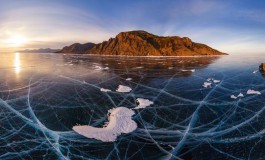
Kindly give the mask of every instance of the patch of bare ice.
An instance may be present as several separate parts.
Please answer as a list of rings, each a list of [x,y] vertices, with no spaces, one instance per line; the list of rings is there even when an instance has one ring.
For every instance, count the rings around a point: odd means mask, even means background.
[[[106,127],[100,128],[93,127],[88,125],[79,126],[75,126],[74,125],[73,130],[79,134],[84,136],[88,138],[92,138],[103,141],[104,142],[112,142],[116,141],[117,137],[123,133],[129,133],[134,131],[137,127],[137,123],[130,118],[136,113],[132,110],[124,107],[120,107],[109,110],[108,113],[109,117],[108,118],[109,121]]]

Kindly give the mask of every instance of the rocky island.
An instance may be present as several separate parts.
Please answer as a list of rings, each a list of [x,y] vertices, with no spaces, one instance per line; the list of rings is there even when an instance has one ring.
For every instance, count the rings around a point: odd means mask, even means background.
[[[134,31],[122,32],[118,34],[115,38],[111,38],[107,41],[97,44],[91,43],[83,44],[74,44],[70,46],[65,47],[57,53],[65,53],[86,54],[109,55],[139,56],[185,56],[208,55],[227,55],[227,54],[219,51],[208,46],[204,44],[194,42],[187,37],[171,36],[163,37],[165,36],[158,36],[141,30],[139,31]]]

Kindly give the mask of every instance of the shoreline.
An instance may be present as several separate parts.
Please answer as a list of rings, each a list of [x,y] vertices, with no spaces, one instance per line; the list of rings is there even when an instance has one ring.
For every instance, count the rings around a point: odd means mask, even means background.
[[[227,56],[230,54],[222,55],[202,55],[186,56],[137,56],[121,55],[106,55],[90,54],[83,54],[67,53],[53,53],[55,54],[70,55],[82,55],[89,56],[108,57],[136,57],[151,58],[165,58],[163,57],[167,58],[182,57],[210,57],[223,56]]]

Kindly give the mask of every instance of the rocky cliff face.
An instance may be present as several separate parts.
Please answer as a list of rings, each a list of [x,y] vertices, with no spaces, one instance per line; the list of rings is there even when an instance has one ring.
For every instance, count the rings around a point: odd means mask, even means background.
[[[89,54],[110,55],[116,55],[139,56],[183,56],[204,55],[225,55],[225,54],[206,45],[198,43],[193,42],[187,37],[183,37],[183,38],[176,36],[167,37],[163,37],[151,34],[145,31],[130,31],[128,32],[122,32],[118,34],[115,38],[111,38],[107,41],[98,44],[94,44],[85,50],[85,53]],[[69,46],[64,48],[63,51],[67,50],[67,52],[77,52],[75,49],[79,47],[73,47]],[[78,52],[84,51],[84,49],[79,49]]]
[[[144,31],[132,31],[128,32],[121,32],[115,37],[96,45],[85,53],[91,54],[114,55],[119,55],[142,56],[181,56],[204,55],[224,55],[225,53],[213,49],[206,45],[198,43],[192,42],[189,38],[185,37],[182,38],[177,36],[167,37],[162,37],[154,35]]]
[[[82,44],[76,43],[69,46],[66,46],[61,50],[56,53],[69,53],[82,54],[89,50],[90,49],[96,45],[93,43],[88,43]]]

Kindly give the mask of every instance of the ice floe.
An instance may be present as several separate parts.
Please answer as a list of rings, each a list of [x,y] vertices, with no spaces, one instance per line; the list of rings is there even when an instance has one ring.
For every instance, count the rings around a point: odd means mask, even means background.
[[[122,85],[119,85],[116,91],[119,92],[130,92],[132,89],[130,87]]]
[[[103,88],[101,88],[100,91],[105,92],[110,92],[111,90]]]
[[[137,98],[137,100],[139,103],[139,105],[133,109],[140,109],[145,108],[153,104],[153,102],[147,99],[139,98]]]
[[[232,95],[231,94],[230,98],[235,99],[240,98],[238,97],[243,97],[245,96],[241,93],[239,93],[238,96]]]
[[[130,118],[136,113],[132,110],[124,107],[120,107],[109,110],[108,113],[109,117],[108,118],[109,121],[106,126],[102,128],[98,128],[91,126],[88,125],[76,126],[73,127],[73,130],[79,134],[84,136],[88,138],[92,138],[103,141],[104,142],[112,142],[116,141],[117,137],[123,133],[129,133],[134,131],[137,127],[137,123]]]
[[[247,92],[247,94],[256,94],[260,95],[261,93],[258,91],[253,90],[249,89]]]

